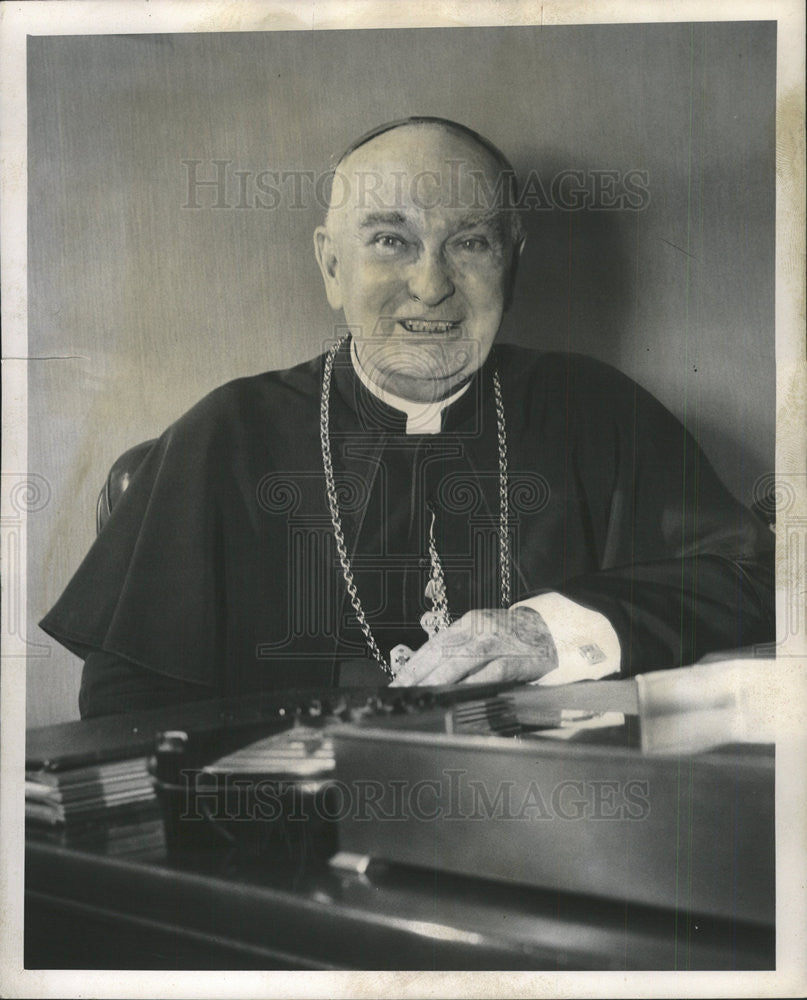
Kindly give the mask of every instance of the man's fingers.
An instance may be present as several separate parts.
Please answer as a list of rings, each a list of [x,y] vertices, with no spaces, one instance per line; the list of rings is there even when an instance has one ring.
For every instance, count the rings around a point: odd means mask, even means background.
[[[412,686],[425,684],[434,685],[450,683],[462,677],[468,670],[468,659],[457,651],[456,647],[447,649],[433,639],[418,651],[400,670],[393,681],[393,686]]]
[[[425,683],[425,679],[447,658],[453,656],[464,647],[468,638],[467,624],[461,619],[427,641],[396,674],[390,686],[412,686]],[[428,683],[450,683],[450,681],[430,682]]]
[[[409,661],[400,668],[390,686],[411,686],[422,683],[422,679],[434,670],[440,664],[441,654],[437,640],[438,636],[428,642],[412,655]]]
[[[431,656],[414,654],[416,655],[396,673],[390,685],[391,687],[402,686],[406,687],[418,685],[437,665]]]
[[[458,622],[427,642],[401,669],[393,682],[393,686],[405,686],[426,685],[434,686],[454,683],[484,665],[493,656],[486,647],[482,649],[465,624]]]
[[[507,675],[508,669],[506,658],[498,658],[484,664],[478,670],[462,679],[459,683],[466,684],[481,684],[501,682],[508,679]]]
[[[490,654],[476,650],[472,646],[464,647],[463,652],[444,650],[436,666],[428,673],[424,675],[419,675],[419,679],[411,683],[432,686],[437,686],[457,683],[467,678],[472,678],[490,659]]]
[[[470,636],[462,646],[453,642],[440,644],[433,640],[420,650],[405,666],[395,679],[396,686],[408,686],[423,685],[436,686],[456,683],[465,679],[473,681],[481,670],[503,653],[501,647],[492,647],[488,640]]]
[[[539,657],[516,654],[502,656],[492,659],[477,671],[463,679],[460,683],[500,683],[514,681],[533,681],[541,677],[549,670],[554,669],[554,663]]]
[[[513,661],[506,671],[507,675],[517,678],[539,676],[541,672],[534,669],[534,660],[541,655],[534,644],[525,642],[517,632],[518,616],[504,609],[477,609],[467,614],[424,644],[399,671],[391,686],[442,685],[463,681],[482,682],[480,672],[494,662],[501,661],[501,671],[505,662]],[[530,617],[542,622],[538,613],[529,612]],[[495,671],[489,675],[493,679],[500,679]]]

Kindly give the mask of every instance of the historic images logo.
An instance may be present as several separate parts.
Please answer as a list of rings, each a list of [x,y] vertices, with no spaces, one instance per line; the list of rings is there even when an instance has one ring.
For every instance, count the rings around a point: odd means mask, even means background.
[[[342,174],[296,169],[243,169],[230,159],[182,159],[183,208],[191,210],[274,210],[337,209],[352,201],[356,207],[391,211],[405,204],[424,209],[442,206],[486,211],[491,209],[525,211],[645,211],[650,203],[649,173],[646,169],[564,168],[544,177],[537,169],[531,169],[517,187],[512,176],[503,171],[493,185],[480,169],[465,170],[463,161],[450,160],[445,177],[429,170],[411,174],[356,171],[352,181]]]
[[[196,772],[183,770],[184,800],[180,818],[184,821],[303,821],[313,818],[329,821],[348,820],[358,822],[511,821],[534,822],[614,821],[629,822],[646,820],[651,811],[649,781],[636,779],[565,780],[546,786],[534,779],[525,785],[507,779],[490,783],[471,777],[465,769],[443,769],[436,779],[405,780],[327,780],[306,795],[306,784],[217,773],[207,774],[203,785],[196,784]]]

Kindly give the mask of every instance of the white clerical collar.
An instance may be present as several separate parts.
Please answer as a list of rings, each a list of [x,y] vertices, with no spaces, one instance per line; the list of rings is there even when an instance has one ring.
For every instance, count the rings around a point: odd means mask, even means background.
[[[450,396],[443,399],[428,403],[415,402],[393,394],[376,385],[366,374],[358,358],[355,340],[351,339],[351,360],[357,375],[364,386],[375,396],[387,405],[407,415],[406,434],[436,434],[441,432],[442,411],[457,400],[469,389],[470,381]]]

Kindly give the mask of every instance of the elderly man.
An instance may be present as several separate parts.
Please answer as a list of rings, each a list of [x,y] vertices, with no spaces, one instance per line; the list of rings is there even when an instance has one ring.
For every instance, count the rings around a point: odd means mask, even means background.
[[[511,165],[491,143],[462,125],[440,119],[414,118],[382,126],[353,144],[336,165],[327,220],[315,233],[315,249],[331,307],[344,313],[347,333],[323,356],[289,370],[237,380],[211,393],[155,442],[65,593],[41,625],[85,660],[80,708],[87,715],[185,699],[358,679],[411,685],[514,680],[554,683],[678,666],[711,651],[765,641],[773,636],[771,542],[765,527],[727,494],[691,437],[653,398],[622,375],[589,359],[493,345],[511,293],[523,241]]]

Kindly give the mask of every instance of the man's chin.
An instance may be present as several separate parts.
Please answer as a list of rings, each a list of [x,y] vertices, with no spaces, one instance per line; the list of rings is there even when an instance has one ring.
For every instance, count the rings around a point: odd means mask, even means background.
[[[438,373],[411,372],[399,370],[391,371],[376,370],[374,382],[387,392],[415,402],[428,403],[436,402],[449,396],[460,388],[472,374],[460,369],[450,373]]]
[[[447,397],[460,388],[480,365],[479,344],[464,336],[458,340],[426,335],[420,336],[410,334],[405,337],[392,337],[367,341],[357,341],[359,363],[374,383],[387,392],[417,402],[431,403]]]

